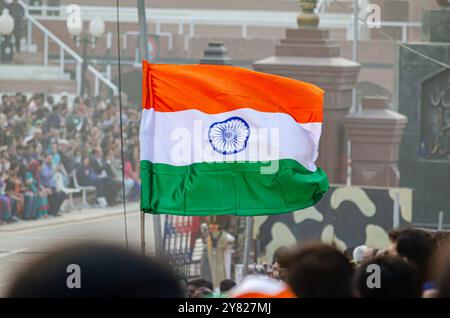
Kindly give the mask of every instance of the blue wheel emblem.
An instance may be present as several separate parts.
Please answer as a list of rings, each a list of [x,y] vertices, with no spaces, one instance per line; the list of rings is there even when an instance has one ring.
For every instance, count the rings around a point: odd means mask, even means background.
[[[221,154],[228,155],[237,153],[244,150],[247,146],[247,143],[250,135],[250,131],[248,123],[243,119],[239,117],[231,117],[226,120],[221,122],[217,122],[212,124],[209,129],[209,140],[212,147],[215,151]]]

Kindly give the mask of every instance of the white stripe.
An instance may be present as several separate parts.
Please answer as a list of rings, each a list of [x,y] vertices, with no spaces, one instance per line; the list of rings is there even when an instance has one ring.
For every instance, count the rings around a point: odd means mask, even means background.
[[[156,112],[152,109],[143,109],[140,132],[141,160],[146,160],[156,163],[163,163],[176,166],[182,166],[204,162],[241,162],[248,161],[253,162],[260,161],[264,162],[283,159],[292,159],[297,161],[310,171],[316,171],[315,161],[318,155],[318,149],[322,123],[314,123],[298,124],[291,116],[284,113],[268,113],[246,108],[218,114],[208,114],[195,110],[190,110],[174,112]],[[244,119],[250,127],[250,134],[247,146],[244,150],[236,154],[224,155],[214,151],[208,137],[209,128],[213,124],[235,116]]]
[[[257,294],[275,296],[281,293],[287,289],[287,285],[282,282],[268,277],[256,275],[249,275],[243,279],[241,283],[230,291],[229,296],[235,298],[247,294]]]

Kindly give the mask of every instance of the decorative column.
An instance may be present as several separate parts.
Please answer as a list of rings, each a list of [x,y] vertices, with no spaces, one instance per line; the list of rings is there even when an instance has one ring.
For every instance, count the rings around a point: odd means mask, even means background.
[[[364,97],[362,101],[362,112],[355,113],[347,115],[344,120],[345,129],[347,140],[351,141],[352,179],[352,185],[395,187],[399,186],[400,176],[397,164],[399,156],[399,148],[404,128],[407,122],[407,117],[389,109],[387,97]]]
[[[203,57],[204,58],[200,59],[199,64],[225,65],[231,65],[231,60],[228,55],[227,49],[224,44],[223,42],[209,42],[207,47],[204,52]]]
[[[315,84],[325,90],[324,105],[324,114],[323,129],[320,147],[320,152],[317,164],[326,171],[331,183],[345,183],[345,155],[343,118],[348,114],[352,104],[352,90],[355,86],[360,68],[359,64],[340,56],[340,46],[331,40],[329,30],[316,27],[312,17],[309,19],[305,18],[305,5],[316,2],[303,0],[301,4],[304,11],[298,18],[299,27],[295,29],[287,29],[285,38],[281,40],[275,49],[275,56],[257,61],[253,64],[254,70],[279,75]],[[306,17],[312,14],[309,5]]]
[[[415,222],[420,223],[437,223],[441,211],[445,212],[443,221],[445,225],[450,222],[449,206],[450,184],[450,124],[450,70],[444,66],[450,63],[450,3],[446,0],[437,1],[442,7],[435,10],[424,11],[422,21],[422,42],[407,43],[408,48],[398,47],[396,71],[398,81],[397,85],[398,111],[407,116],[408,120],[400,150],[399,168],[401,173],[401,185],[414,188],[413,202]],[[410,48],[421,53],[416,55]]]

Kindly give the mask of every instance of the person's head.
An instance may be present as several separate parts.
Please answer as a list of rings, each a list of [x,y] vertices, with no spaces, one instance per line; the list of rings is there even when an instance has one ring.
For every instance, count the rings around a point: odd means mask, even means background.
[[[392,229],[388,234],[390,243],[389,244],[388,251],[389,255],[393,256],[397,255],[396,246],[397,239],[401,232],[401,231],[397,229]]]
[[[32,160],[29,165],[28,167],[28,171],[31,172],[32,175],[36,177],[40,171],[41,165],[39,161],[37,160]]]
[[[83,156],[82,159],[82,163],[84,167],[85,167],[89,166],[90,162],[89,156]]]
[[[284,258],[282,257],[290,250],[285,246],[279,246],[274,252],[272,259],[272,264],[280,263],[280,259]]]
[[[287,281],[293,291],[298,297],[307,298],[317,298],[321,297],[326,298],[334,297],[339,298],[348,298],[352,296],[351,282],[353,273],[353,268],[346,257],[334,247],[321,243],[310,243],[308,244],[301,244],[294,248],[285,256],[287,258],[281,262],[286,265],[287,273]]]
[[[207,289],[212,291],[213,289],[213,285],[211,282],[204,279],[194,279],[190,281],[189,281],[187,285],[187,290],[189,299],[190,298],[196,298],[196,293],[198,289],[202,288]]]
[[[396,251],[397,255],[406,259],[418,268],[420,276],[423,281],[426,280],[430,263],[435,251],[436,246],[434,237],[431,233],[417,229],[408,229],[401,231],[396,241]]]
[[[233,280],[227,279],[226,279],[220,282],[220,291],[221,293],[225,293],[232,289],[232,288],[236,286],[236,284]]]
[[[9,168],[11,174],[13,175],[17,175],[20,169],[20,167],[19,163],[15,162],[11,162],[10,166],[10,170]]]
[[[356,296],[363,298],[417,298],[421,297],[422,287],[416,268],[399,257],[393,256],[383,256],[365,260],[357,270],[354,282]]]
[[[284,246],[281,246],[275,250],[272,260],[272,265],[271,272],[269,276],[275,279],[284,280],[282,281],[286,280],[285,265],[283,262],[287,253],[290,252],[288,248]]]
[[[196,290],[192,298],[207,298],[211,296],[212,296],[213,292],[211,289],[205,287],[201,287],[197,289]]]
[[[359,263],[363,261],[366,255],[368,247],[365,245],[359,245],[353,249],[352,258],[356,263]]]
[[[103,152],[101,148],[99,147],[97,147],[93,149],[93,156],[96,158],[102,158],[103,156]]]
[[[108,245],[92,244],[81,244],[75,246],[59,249],[33,262],[19,274],[10,291],[9,297],[16,298],[69,298],[116,297],[180,298],[184,296],[179,281],[169,269],[158,261],[125,249]],[[82,288],[69,288],[68,283],[76,287],[79,282]],[[75,274],[79,273],[79,280]]]
[[[353,260],[353,252],[355,248],[356,247],[350,247],[346,249],[345,249],[344,253],[343,253],[346,258],[350,261]]]
[[[64,153],[68,152],[72,145],[66,140],[65,139],[61,139],[58,141],[57,148],[57,149]]]
[[[44,153],[44,161],[47,165],[51,165],[52,161],[52,155],[49,153]]]
[[[58,144],[55,142],[51,144],[51,152],[54,154],[58,153]]]

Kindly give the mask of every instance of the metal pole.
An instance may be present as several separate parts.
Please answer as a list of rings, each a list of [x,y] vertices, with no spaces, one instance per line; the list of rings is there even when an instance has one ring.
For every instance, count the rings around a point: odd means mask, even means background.
[[[139,43],[141,55],[141,59],[143,59],[148,60],[149,58],[148,46],[147,33],[146,16],[145,7],[145,1],[143,0],[137,0],[138,10],[139,32]]]
[[[47,34],[45,34],[44,39],[44,66],[48,66],[48,38]]]
[[[27,22],[27,47],[28,53],[31,53],[32,37],[32,25],[30,19],[28,19]]]
[[[444,213],[445,212],[441,211],[439,213],[438,229],[440,231],[442,231],[443,227]]]
[[[112,64],[111,60],[112,42],[112,34],[110,31],[107,35],[107,46],[106,55],[107,59],[106,72],[108,80],[111,80],[112,74]]]
[[[352,174],[352,166],[351,149],[351,145],[352,145],[350,140],[348,140],[347,143],[347,180],[346,184],[347,186],[351,186]]]
[[[145,255],[146,251],[145,253],[145,213],[142,212],[141,215],[140,219],[141,231],[141,251],[142,255]]]
[[[139,29],[140,34],[139,39],[140,46],[141,58],[147,60],[149,59],[149,55],[147,41],[147,27],[146,23],[145,0],[137,0],[138,15]],[[154,234],[155,252],[156,256],[162,256],[163,250],[162,242],[161,221],[160,215],[153,215],[153,224]],[[142,211],[143,216],[141,216],[141,232],[145,231],[144,223],[145,215]],[[141,234],[141,241],[142,239],[141,245],[145,246],[145,235]]]
[[[393,228],[395,229],[399,227],[400,223],[400,203],[399,192],[396,192],[394,195],[394,199],[393,218]]]
[[[248,271],[250,254],[251,246],[253,235],[253,217],[247,217],[246,220],[246,228],[245,241],[244,250],[243,271],[243,276],[247,275]]]
[[[84,98],[86,83],[86,72],[88,64],[87,59],[87,48],[88,42],[89,40],[87,35],[82,35],[81,42],[82,40],[82,58],[83,58],[81,74],[81,93],[80,95]]]
[[[359,21],[358,17],[359,7],[358,0],[354,0],[353,3],[353,32],[352,53],[352,57],[353,61],[357,62],[358,60],[358,52],[359,30]],[[354,111],[360,112],[361,108],[357,105],[357,101],[356,86],[352,91],[352,107]]]
[[[63,79],[65,68],[64,70],[65,62],[65,53],[63,48],[61,46],[60,51],[60,75],[61,79]]]

